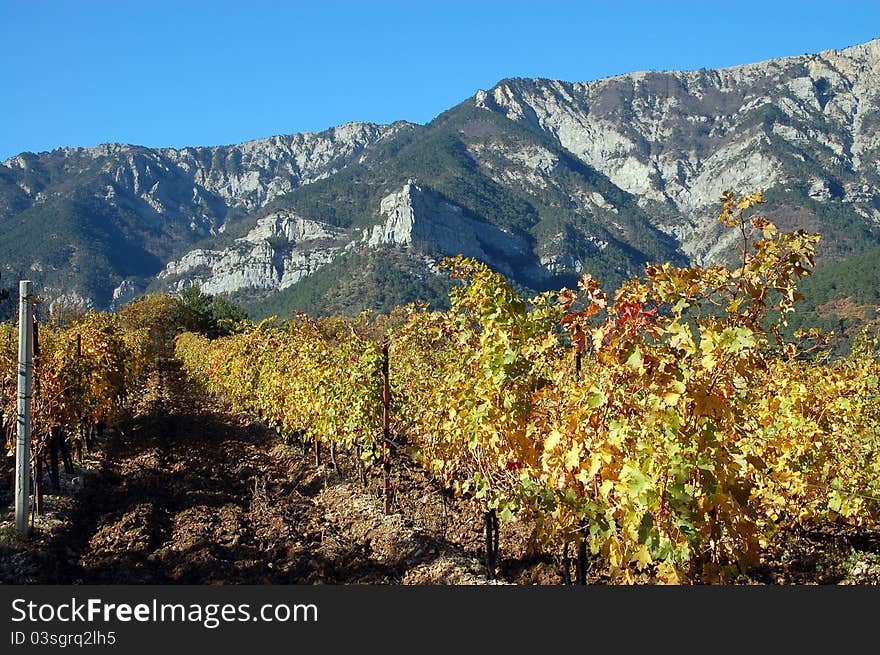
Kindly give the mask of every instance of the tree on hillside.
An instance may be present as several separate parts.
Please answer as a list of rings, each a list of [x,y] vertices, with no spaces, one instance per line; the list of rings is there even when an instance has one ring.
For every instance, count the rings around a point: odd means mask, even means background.
[[[246,312],[239,306],[224,298],[202,292],[198,285],[194,285],[181,292],[179,297],[185,307],[192,311],[198,326],[198,331],[204,334],[209,338],[215,338],[227,335],[235,331],[235,324],[248,318]]]

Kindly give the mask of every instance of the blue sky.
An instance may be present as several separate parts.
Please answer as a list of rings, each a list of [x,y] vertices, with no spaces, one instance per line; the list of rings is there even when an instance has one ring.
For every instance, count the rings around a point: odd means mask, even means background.
[[[61,146],[91,146],[110,141],[156,146],[220,145],[279,134],[320,130],[352,120],[387,122],[402,119],[422,123],[504,77],[547,77],[579,82],[636,70],[715,68],[848,46],[880,37],[880,0],[851,1],[639,2],[482,1],[406,2],[184,1],[0,0],[0,160],[27,150],[37,152]]]

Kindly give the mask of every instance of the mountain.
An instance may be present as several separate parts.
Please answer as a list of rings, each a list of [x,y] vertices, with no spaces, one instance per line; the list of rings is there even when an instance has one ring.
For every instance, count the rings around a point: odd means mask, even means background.
[[[288,191],[331,175],[355,160],[376,143],[412,126],[403,122],[388,126],[354,122],[322,132],[268,138],[238,145],[207,148],[157,149],[109,143],[96,148],[61,148],[48,153],[24,153],[0,164],[0,269],[9,279],[29,277],[51,298],[65,297],[103,308],[144,288],[172,257],[201,240],[216,235]]]
[[[853,242],[867,235],[880,221],[877,190],[880,179],[880,40],[844,50],[781,59],[722,70],[685,72],[641,72],[584,84],[573,84],[549,80],[505,80],[489,92],[477,93],[476,104],[539,131],[609,178],[616,186],[640,198],[640,206],[650,210],[658,227],[678,237],[687,255],[700,264],[715,260],[728,244],[719,239],[713,213],[722,190],[763,188],[770,191],[778,212],[791,222],[826,230],[825,252],[848,252]]]
[[[569,286],[587,270],[612,286],[650,261],[705,264],[727,261],[735,251],[716,221],[721,191],[764,189],[770,216],[785,229],[801,227],[824,234],[818,265],[839,267],[880,244],[880,39],[859,46],[717,70],[640,72],[584,83],[510,78],[476,94],[425,125],[352,123],[323,132],[280,137],[216,148],[155,149],[118,145],[21,155],[0,164],[0,264],[7,280],[24,274],[39,282],[47,296],[82,300],[104,308],[149,290],[177,290],[196,283],[209,292],[227,294],[260,315],[298,308],[316,312],[350,312],[369,307],[384,309],[418,297],[442,304],[449,283],[436,267],[442,256],[462,253],[485,260],[526,292]]]

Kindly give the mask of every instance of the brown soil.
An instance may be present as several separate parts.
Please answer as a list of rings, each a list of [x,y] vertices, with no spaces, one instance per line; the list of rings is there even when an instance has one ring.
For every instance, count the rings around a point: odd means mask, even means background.
[[[321,466],[315,466],[312,453],[299,445],[284,445],[275,433],[253,418],[217,409],[217,404],[192,391],[173,362],[168,362],[135,402],[109,427],[99,446],[74,475],[63,475],[62,495],[47,495],[47,508],[28,542],[16,540],[9,513],[0,520],[0,583],[85,584],[486,584],[481,517],[467,504],[447,497],[418,467],[398,465],[394,474],[394,513],[384,516],[377,472],[368,473],[365,487],[353,458],[338,456],[334,467],[326,451]],[[876,583],[880,580],[880,537],[875,534],[837,532],[830,534],[792,534],[743,584]],[[502,524],[497,584],[559,584],[563,582],[560,557],[534,551],[528,524]],[[4,463],[0,498],[10,504],[11,458]],[[588,583],[606,583],[598,562],[591,562]]]
[[[192,392],[173,363],[169,363],[103,437],[100,447],[74,476],[64,475],[62,494],[46,496],[47,511],[36,519],[33,537],[27,544],[14,539],[10,514],[0,524],[0,582],[50,584],[200,584],[323,583],[486,584],[481,558],[399,510],[386,517],[373,480],[367,488],[342,476],[329,465],[315,466],[298,446],[284,445],[275,433],[250,417],[216,410],[215,404]],[[5,500],[11,502],[11,458],[4,464]],[[443,507],[443,498],[426,488],[425,504]]]

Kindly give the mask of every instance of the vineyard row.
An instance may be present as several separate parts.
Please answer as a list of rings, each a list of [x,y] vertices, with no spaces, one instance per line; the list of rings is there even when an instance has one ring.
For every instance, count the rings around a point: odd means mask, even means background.
[[[680,268],[665,264],[651,265],[609,297],[589,274],[573,289],[525,300],[500,276],[481,263],[459,257],[443,264],[460,283],[452,292],[448,312],[414,305],[381,317],[315,319],[298,314],[281,326],[267,322],[213,341],[189,332],[178,337],[175,350],[190,378],[239,409],[258,414],[285,437],[303,439],[350,451],[366,463],[412,457],[444,487],[472,501],[486,523],[488,566],[493,569],[499,521],[531,521],[537,546],[577,549],[601,559],[614,581],[633,582],[641,573],[660,583],[734,581],[788,528],[843,522],[862,527],[876,526],[880,517],[880,372],[876,340],[866,334],[848,359],[834,362],[809,354],[822,340],[816,332],[788,341],[779,329],[799,298],[796,282],[811,270],[817,236],[800,231],[783,234],[753,209],[764,201],[758,193],[737,198],[725,193],[721,222],[743,235],[742,261],[735,267]]]

